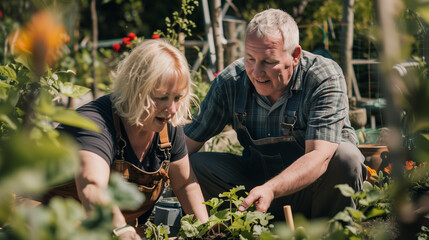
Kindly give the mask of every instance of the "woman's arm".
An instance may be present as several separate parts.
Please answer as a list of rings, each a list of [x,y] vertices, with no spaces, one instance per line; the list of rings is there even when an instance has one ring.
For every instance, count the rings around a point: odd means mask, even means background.
[[[110,168],[107,162],[101,156],[89,151],[79,151],[80,163],[80,168],[76,177],[76,183],[78,195],[87,213],[91,212],[95,204],[104,204],[109,202],[109,198],[105,191],[108,185],[110,174]],[[113,229],[118,228],[127,224],[123,215],[118,207],[114,206],[112,210],[113,214]],[[131,239],[141,239],[134,230],[133,231],[125,232],[120,236],[120,240]]]
[[[186,214],[193,214],[202,222],[206,222],[208,219],[208,215],[206,207],[203,203],[204,201],[200,186],[196,178],[190,165],[188,155],[179,160],[172,162],[169,169],[170,183],[173,191],[178,198],[180,202],[182,207]]]

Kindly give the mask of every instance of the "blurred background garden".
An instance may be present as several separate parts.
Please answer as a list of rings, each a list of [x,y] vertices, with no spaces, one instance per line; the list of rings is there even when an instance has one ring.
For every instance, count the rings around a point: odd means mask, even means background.
[[[95,215],[87,218],[77,201],[57,199],[47,206],[36,207],[22,198],[39,198],[49,187],[71,180],[77,167],[77,146],[72,140],[60,135],[55,129],[56,123],[64,123],[97,131],[96,126],[72,110],[95,98],[109,93],[112,85],[109,75],[119,61],[139,42],[152,38],[166,38],[183,51],[193,72],[194,91],[201,101],[207,92],[214,77],[230,63],[244,54],[244,34],[247,22],[259,11],[268,8],[280,8],[291,14],[296,20],[300,29],[300,41],[303,49],[334,59],[343,69],[348,87],[351,120],[357,132],[367,164],[374,173],[363,193],[350,193],[344,187],[344,194],[352,194],[359,203],[358,211],[347,210],[329,223],[353,221],[352,225],[321,231],[310,231],[312,224],[305,221],[301,222],[306,228],[306,234],[314,239],[428,239],[429,209],[429,177],[426,166],[429,158],[429,112],[426,105],[429,101],[428,61],[429,57],[429,1],[425,0],[237,0],[163,0],[157,1],[135,0],[15,0],[0,2],[0,239],[111,239],[111,214],[105,206],[100,206]],[[119,177],[110,184],[111,204],[126,206],[139,203],[138,193]],[[210,141],[204,148],[209,151],[225,151],[239,153],[240,147],[227,128],[224,134]],[[276,236],[294,236],[289,229],[285,232],[278,231]],[[394,226],[381,232],[379,226]]]

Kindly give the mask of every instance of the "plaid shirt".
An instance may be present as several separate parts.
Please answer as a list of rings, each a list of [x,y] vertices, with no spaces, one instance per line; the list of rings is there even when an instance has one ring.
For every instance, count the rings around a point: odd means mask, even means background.
[[[341,69],[334,61],[303,51],[299,64],[295,67],[290,86],[274,104],[270,103],[267,97],[258,94],[247,76],[244,65],[244,59],[240,59],[231,64],[217,76],[201,105],[200,112],[195,115],[192,123],[185,126],[185,134],[192,139],[199,142],[204,142],[221,132],[227,124],[233,124],[234,110],[238,87],[250,83],[246,108],[246,126],[253,140],[281,136],[281,124],[284,120],[284,106],[294,90],[302,90],[302,96],[297,112],[297,120],[295,126],[299,141],[302,145],[305,140],[324,140],[337,143],[348,141],[358,145],[358,140],[349,120],[347,93],[345,80]]]

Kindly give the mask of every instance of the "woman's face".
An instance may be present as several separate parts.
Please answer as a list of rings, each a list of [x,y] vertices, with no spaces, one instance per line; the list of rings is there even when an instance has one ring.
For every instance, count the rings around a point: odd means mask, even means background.
[[[144,123],[146,130],[157,132],[161,131],[166,123],[175,115],[179,107],[180,102],[184,96],[187,85],[187,81],[183,80],[170,79],[163,84],[163,86],[158,87],[152,92],[151,96],[155,103],[155,108],[154,116],[147,119]]]

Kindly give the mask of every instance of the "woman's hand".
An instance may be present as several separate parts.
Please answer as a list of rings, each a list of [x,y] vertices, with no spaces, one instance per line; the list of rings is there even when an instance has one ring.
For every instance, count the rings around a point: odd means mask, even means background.
[[[186,214],[192,214],[202,222],[206,222],[208,219],[207,207],[203,204],[204,200],[202,192],[199,184],[194,174],[190,165],[188,156],[178,160],[171,163],[169,172],[170,180],[170,184],[175,194],[180,202],[182,207]]]

